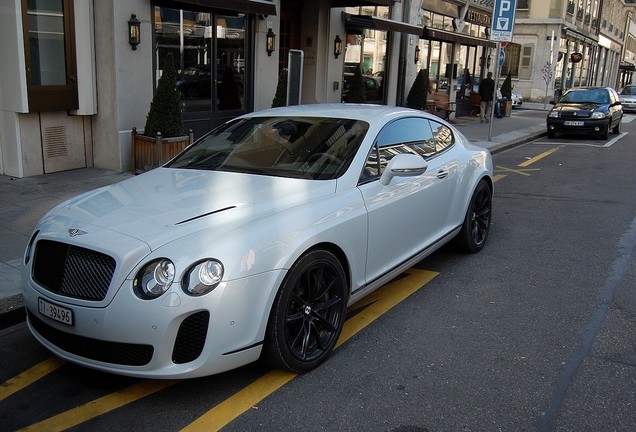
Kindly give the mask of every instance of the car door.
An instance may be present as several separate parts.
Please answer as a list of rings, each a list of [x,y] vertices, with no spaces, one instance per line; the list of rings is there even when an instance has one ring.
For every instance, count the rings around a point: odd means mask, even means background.
[[[379,134],[374,147],[369,155],[359,186],[367,211],[368,223],[368,246],[366,272],[366,279],[368,283],[380,277],[398,265],[413,257],[440,238],[445,225],[448,199],[452,182],[447,162],[448,158],[445,151],[449,141],[442,141],[435,135],[428,120],[423,118],[404,118],[387,125]],[[383,185],[379,180],[381,174],[392,157],[404,153],[416,154],[424,158],[428,166],[423,174],[413,177],[394,177],[388,185]]]

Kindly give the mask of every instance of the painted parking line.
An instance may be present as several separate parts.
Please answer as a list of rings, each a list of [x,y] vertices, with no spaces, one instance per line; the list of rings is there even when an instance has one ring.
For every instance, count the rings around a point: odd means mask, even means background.
[[[508,174],[501,174],[501,172],[509,173],[513,173],[524,176],[530,176],[529,171],[540,171],[540,168],[525,168],[530,165],[552,154],[564,146],[559,144],[559,146],[541,153],[517,165],[518,167],[523,169],[518,169],[509,168],[502,166],[495,166],[495,173],[499,173],[494,175],[493,181],[495,182],[505,178]]]
[[[349,311],[357,311],[345,323],[336,347],[340,346],[354,335],[399,303],[431,281],[438,273],[413,268],[406,271],[405,276],[385,285],[350,307]],[[170,387],[182,381],[178,380],[143,380],[135,384],[26,427],[22,431],[61,431],[75,427],[85,422],[140,399]],[[219,404],[184,429],[188,431],[208,431],[220,429],[285,384],[295,378],[297,374],[276,369],[269,372]],[[52,357],[0,385],[0,401],[8,397],[56,370],[67,362],[55,357]]]
[[[339,346],[383,314],[415,292],[435,277],[438,273],[411,268],[406,272],[408,276],[394,281],[380,288],[355,304],[350,309],[361,309],[345,323],[341,336],[336,346]],[[215,431],[220,429],[245,412],[288,382],[295,378],[297,374],[277,370],[273,370],[268,373],[220,404],[216,406],[182,430],[186,432]]]
[[[66,362],[56,357],[51,357],[1,384],[0,385],[0,401],[27,387],[47,375],[56,370],[63,365],[67,363]]]
[[[111,393],[101,398],[92,401],[20,430],[23,431],[35,431],[50,432],[63,431],[76,426],[87,421],[142,398],[148,396],[173,385],[178,381],[145,380],[136,384],[116,392]]]

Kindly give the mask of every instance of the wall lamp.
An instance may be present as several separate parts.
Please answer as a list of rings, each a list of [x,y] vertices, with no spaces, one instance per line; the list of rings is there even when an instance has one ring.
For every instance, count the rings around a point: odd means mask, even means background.
[[[267,33],[266,34],[266,50],[269,57],[274,52],[275,48],[274,49],[275,43],[275,33],[271,30],[273,29],[269,28]]]
[[[342,51],[342,41],[339,36],[340,35],[337,35],[334,40],[334,56],[336,59],[341,55]]]
[[[128,21],[128,29],[129,43],[133,49],[131,50],[136,50],[140,42],[140,27],[141,21],[137,19],[136,15],[133,13]]]
[[[420,49],[418,44],[415,48],[414,61],[415,64],[419,63],[420,59]]]

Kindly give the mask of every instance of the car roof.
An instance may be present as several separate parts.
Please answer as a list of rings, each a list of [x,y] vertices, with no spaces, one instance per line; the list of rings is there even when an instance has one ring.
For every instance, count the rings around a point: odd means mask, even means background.
[[[416,114],[423,114],[423,112],[414,109],[402,107],[384,105],[364,104],[330,103],[326,104],[313,104],[289,106],[277,108],[271,108],[247,114],[242,117],[292,116],[297,116],[343,118],[371,122],[378,119],[407,113]]]

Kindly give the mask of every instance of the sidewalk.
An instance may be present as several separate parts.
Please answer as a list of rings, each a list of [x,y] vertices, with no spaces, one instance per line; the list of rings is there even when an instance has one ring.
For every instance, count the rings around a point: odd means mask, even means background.
[[[20,270],[23,253],[33,229],[38,220],[50,209],[65,200],[83,192],[121,181],[131,176],[131,174],[92,168],[82,169],[19,179],[0,175],[0,330],[24,319],[24,310],[21,292],[21,275]],[[490,123],[480,123],[479,117],[462,117],[452,122],[473,144],[489,149],[494,153],[503,149],[528,142],[546,133],[544,104],[525,103],[521,109],[514,109],[511,117],[501,119],[493,118],[491,140],[488,140],[490,127]]]

